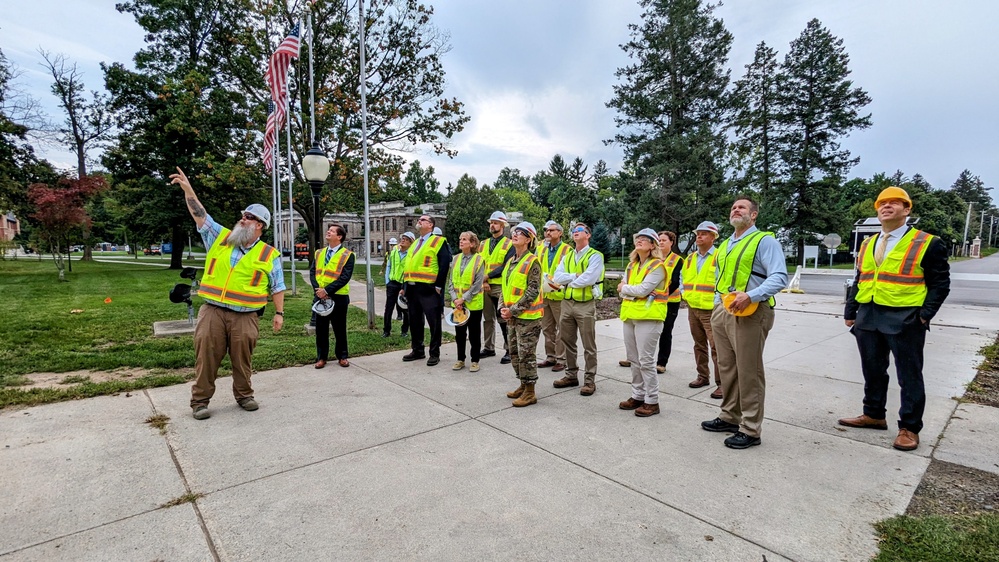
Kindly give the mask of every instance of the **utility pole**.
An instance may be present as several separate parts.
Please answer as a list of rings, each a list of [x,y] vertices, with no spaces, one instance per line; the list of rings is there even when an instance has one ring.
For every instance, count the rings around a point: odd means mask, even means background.
[[[984,219],[986,211],[986,210],[983,209],[981,216],[980,225],[980,229],[979,233],[978,238],[981,239],[983,232]]]
[[[994,222],[996,217],[994,215],[990,215],[990,226],[989,245],[990,249],[992,246],[993,230]]]
[[[962,247],[962,256],[967,255],[967,249],[968,233],[970,222],[972,210],[973,203],[969,203],[968,211],[966,221],[964,232]]]

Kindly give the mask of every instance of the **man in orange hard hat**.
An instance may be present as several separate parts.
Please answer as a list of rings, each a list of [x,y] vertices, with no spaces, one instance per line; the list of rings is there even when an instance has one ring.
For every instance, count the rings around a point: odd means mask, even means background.
[[[923,378],[923,349],[929,324],[949,293],[950,281],[946,249],[940,238],[907,226],[907,220],[912,210],[912,202],[907,192],[899,187],[888,187],[880,193],[874,205],[882,228],[881,232],[863,242],[857,257],[857,276],[845,308],[844,320],[857,340],[865,383],[862,416],[839,419],[839,424],[848,427],[887,430],[886,407],[889,378],[887,371],[890,354],[894,359],[901,395],[897,436],[893,444],[894,449],[906,451],[917,449],[919,442],[918,435],[923,426],[922,417],[926,401]]]

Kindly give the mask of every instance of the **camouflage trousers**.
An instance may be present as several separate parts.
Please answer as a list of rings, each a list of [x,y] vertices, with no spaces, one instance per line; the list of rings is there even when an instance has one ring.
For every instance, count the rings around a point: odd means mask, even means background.
[[[516,377],[526,384],[534,384],[537,380],[537,360],[536,351],[541,332],[541,324],[539,319],[534,320],[512,319],[508,321],[509,333],[509,350],[511,361]]]

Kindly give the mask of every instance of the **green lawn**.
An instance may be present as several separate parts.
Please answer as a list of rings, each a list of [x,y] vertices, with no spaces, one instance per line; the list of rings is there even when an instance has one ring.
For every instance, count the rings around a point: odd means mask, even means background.
[[[881,522],[876,525],[880,540],[880,552],[872,562],[982,562],[999,560],[999,515],[982,515],[978,516],[932,516],[922,517],[898,516]]]
[[[155,339],[151,334],[154,321],[186,319],[186,305],[170,303],[167,292],[180,280],[178,271],[131,264],[76,262],[65,283],[59,283],[53,261],[15,260],[0,261],[0,281],[4,299],[0,299],[0,316],[6,320],[0,325],[0,408],[15,403],[38,403],[183,382],[193,376],[194,355],[191,335]],[[254,355],[254,369],[265,370],[311,363],[315,356],[314,338],[306,335],[303,328],[310,318],[311,292],[302,290],[304,283],[299,282],[300,297],[286,296],[284,329],[277,335],[271,331],[273,304],[261,320],[261,337]],[[108,371],[121,368],[140,368],[149,374],[103,383],[82,382],[71,389],[29,389],[26,374],[42,372],[66,372],[80,370]],[[381,338],[380,320],[375,331],[368,331],[365,311],[353,307],[348,317],[351,356],[359,356],[406,348],[409,342],[398,336],[388,339]]]

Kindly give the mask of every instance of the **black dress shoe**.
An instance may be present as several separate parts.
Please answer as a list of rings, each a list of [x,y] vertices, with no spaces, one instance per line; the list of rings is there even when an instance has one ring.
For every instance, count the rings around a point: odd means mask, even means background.
[[[412,352],[403,356],[403,361],[409,362],[426,358],[426,355],[422,352],[411,351]]]
[[[385,331],[385,332],[382,333],[381,337],[385,338],[389,338],[391,336],[390,332]]]
[[[724,443],[726,447],[734,449],[744,449],[761,444],[761,438],[748,436],[748,435],[739,431],[732,436],[725,439]]]
[[[401,332],[401,336],[404,338],[408,337],[409,335],[409,334],[408,330],[404,330]]]
[[[495,350],[486,349],[482,349],[480,353],[480,358],[490,357],[494,357],[496,354]]]
[[[738,424],[733,424],[720,419],[721,418],[715,418],[714,420],[701,422],[702,429],[713,432],[738,432],[739,428]]]
[[[430,366],[434,366],[438,364],[440,360],[440,358],[439,357],[431,356],[427,361],[427,365]]]
[[[506,353],[501,359],[501,364],[507,364],[511,363],[511,358],[509,354],[510,353]]]

